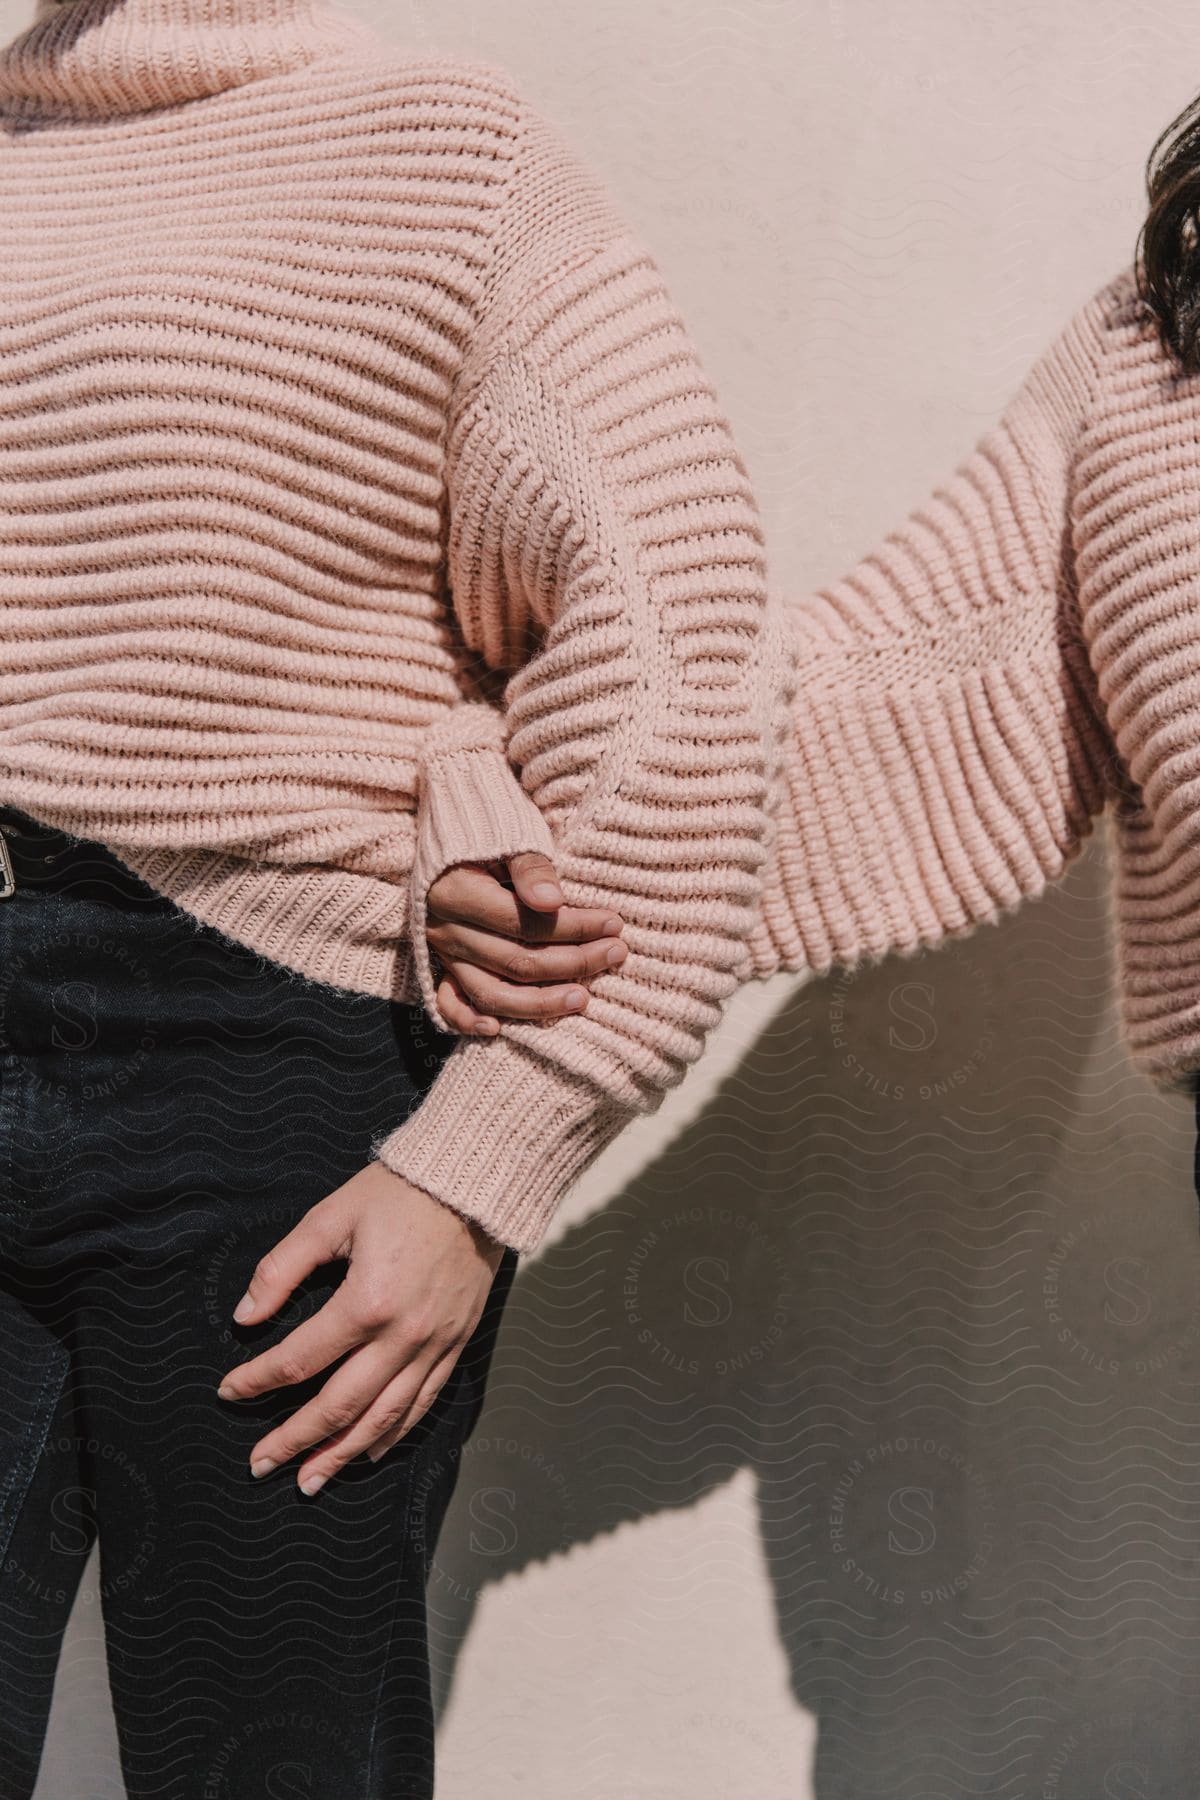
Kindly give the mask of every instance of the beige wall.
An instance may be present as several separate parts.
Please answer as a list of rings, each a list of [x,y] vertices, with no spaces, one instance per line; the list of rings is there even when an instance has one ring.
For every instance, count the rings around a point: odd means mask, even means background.
[[[1200,1678],[1199,1276],[1187,1105],[1157,1097],[1128,1068],[1113,1017],[1105,846],[1101,836],[1055,894],[964,946],[848,979],[746,990],[704,1062],[656,1118],[624,1137],[572,1196],[550,1245],[523,1270],[434,1577],[444,1800],[659,1800],[840,1800],[1194,1795],[1195,1745],[1179,1694]],[[1142,163],[1157,130],[1200,84],[1200,17],[1180,0],[1134,11],[1122,0],[742,0],[610,0],[603,6],[523,0],[358,5],[397,41],[502,61],[605,173],[660,258],[730,414],[765,508],[777,582],[798,590],[842,571],[966,452],[1067,314],[1130,257],[1140,217]],[[103,1695],[94,1591],[77,1609],[40,1797],[120,1795]],[[28,11],[0,0],[6,37]]]

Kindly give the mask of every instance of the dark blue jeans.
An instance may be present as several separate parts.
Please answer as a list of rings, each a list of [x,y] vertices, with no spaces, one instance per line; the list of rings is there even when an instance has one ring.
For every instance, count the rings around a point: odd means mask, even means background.
[[[0,807],[0,825],[15,865],[16,892],[0,900],[0,1797],[25,1800],[35,1783],[61,1639],[89,1549],[97,1536],[110,1685],[129,1800],[262,1800],[283,1794],[323,1800],[392,1800],[433,1795],[433,1733],[424,1586],[464,1442],[474,1428],[516,1255],[506,1251],[479,1327],[431,1412],[376,1465],[361,1456],[311,1499],[297,1492],[295,1463],[258,1482],[248,1472],[250,1447],[318,1390],[327,1376],[246,1403],[217,1400],[224,1371],[280,1339],[327,1300],[346,1265],[319,1268],[267,1325],[236,1327],[229,1316],[257,1260],[315,1203],[367,1163],[371,1139],[415,1109],[453,1044],[418,1009],[306,981],[195,921],[133,876],[100,846],[61,835]]]

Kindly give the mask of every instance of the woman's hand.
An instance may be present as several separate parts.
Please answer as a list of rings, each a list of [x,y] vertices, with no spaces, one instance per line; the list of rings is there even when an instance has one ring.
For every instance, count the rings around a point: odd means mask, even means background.
[[[319,1265],[344,1258],[350,1264],[344,1279],[324,1306],[269,1350],[232,1370],[217,1391],[222,1399],[245,1399],[309,1379],[344,1357],[316,1395],[256,1444],[250,1455],[251,1472],[257,1477],[308,1451],[297,1472],[300,1490],[310,1495],[355,1456],[374,1447],[380,1454],[412,1428],[436,1398],[478,1323],[504,1249],[477,1226],[375,1161],[319,1202],[261,1259],[233,1316],[239,1324],[261,1323],[273,1315],[296,1286]]]
[[[455,865],[428,887],[426,937],[444,972],[436,991],[440,1010],[449,1024],[464,1034],[494,1035],[501,1019],[550,1020],[585,1009],[589,995],[582,983],[597,974],[621,965],[627,953],[621,916],[612,909],[567,907],[552,861],[540,853],[523,852],[496,863]]]

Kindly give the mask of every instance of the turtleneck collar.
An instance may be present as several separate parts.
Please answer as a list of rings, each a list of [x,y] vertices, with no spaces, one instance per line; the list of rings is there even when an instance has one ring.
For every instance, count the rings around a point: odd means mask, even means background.
[[[368,33],[350,14],[317,0],[41,0],[33,24],[0,50],[0,114],[94,118],[135,113],[206,96],[299,66]]]

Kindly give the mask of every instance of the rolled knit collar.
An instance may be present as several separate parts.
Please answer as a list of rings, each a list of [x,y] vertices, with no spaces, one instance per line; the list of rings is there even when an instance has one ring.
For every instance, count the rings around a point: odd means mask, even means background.
[[[200,98],[302,65],[365,32],[348,12],[311,0],[41,0],[33,24],[0,49],[0,114],[96,118],[124,115]]]

